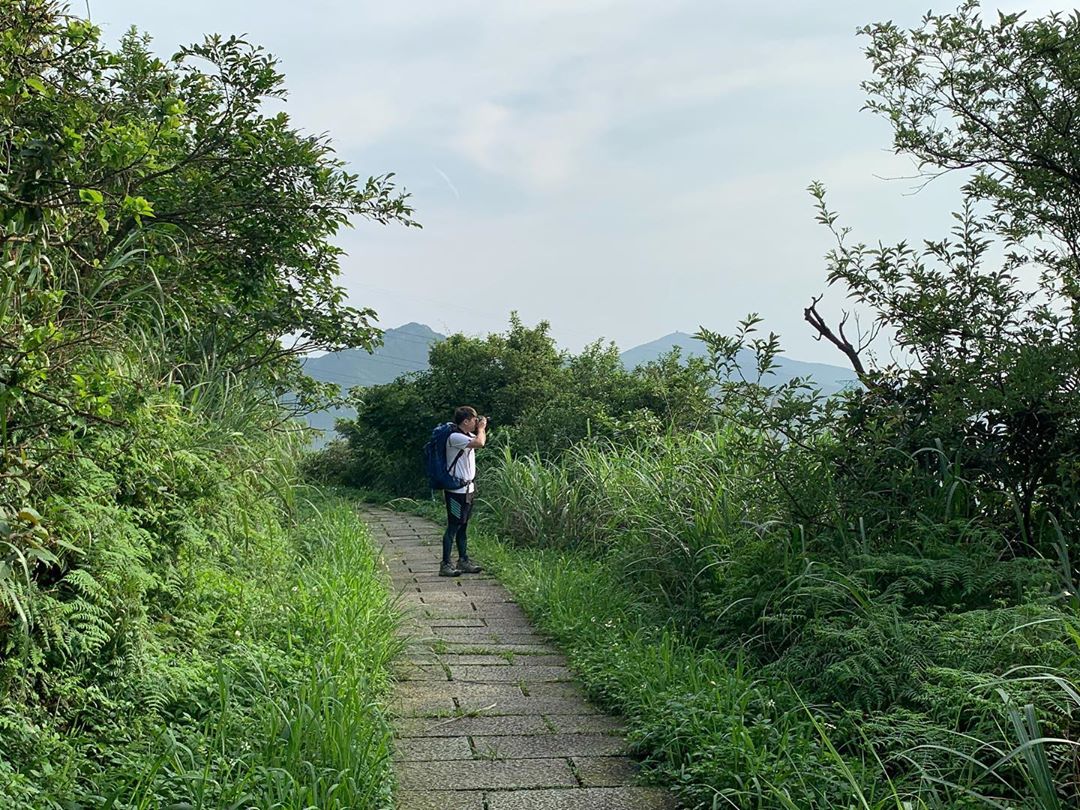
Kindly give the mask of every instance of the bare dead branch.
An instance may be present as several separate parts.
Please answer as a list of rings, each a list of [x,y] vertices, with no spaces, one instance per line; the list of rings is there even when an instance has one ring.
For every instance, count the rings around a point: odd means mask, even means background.
[[[815,339],[819,340],[823,337],[839,349],[848,359],[860,382],[869,389],[875,390],[879,387],[868,375],[859,354],[861,348],[856,348],[847,338],[844,333],[844,324],[848,317],[846,313],[838,326],[839,335],[831,329],[816,308],[822,297],[820,295],[813,298],[811,304],[804,309],[804,318],[814,329],[819,334]]]

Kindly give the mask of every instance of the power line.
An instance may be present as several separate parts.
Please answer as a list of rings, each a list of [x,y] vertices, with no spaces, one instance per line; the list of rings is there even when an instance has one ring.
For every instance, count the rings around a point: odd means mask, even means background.
[[[367,355],[373,360],[387,360],[392,365],[396,364],[392,361],[399,361],[406,364],[418,364],[422,366],[427,363],[426,357],[424,360],[387,354],[379,353],[377,349],[376,351]],[[312,358],[312,361],[319,360],[339,354],[335,352],[322,355],[316,358]]]
[[[336,369],[324,369],[317,366],[312,369],[308,369],[307,373],[327,378],[338,377],[340,382],[355,382],[363,384],[371,384],[370,380],[355,374]],[[409,371],[422,371],[427,370],[427,365],[421,361],[404,358],[389,357],[385,355],[373,355],[372,359],[378,359],[383,364]]]

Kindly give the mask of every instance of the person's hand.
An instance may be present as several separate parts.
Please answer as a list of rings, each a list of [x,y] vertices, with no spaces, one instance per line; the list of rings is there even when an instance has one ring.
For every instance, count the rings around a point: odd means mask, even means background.
[[[487,421],[488,421],[486,416],[480,416],[479,418],[478,429],[485,430],[487,425]]]

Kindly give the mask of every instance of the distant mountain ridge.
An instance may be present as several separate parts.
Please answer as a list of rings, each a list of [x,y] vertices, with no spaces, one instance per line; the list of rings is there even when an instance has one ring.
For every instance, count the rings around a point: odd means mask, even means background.
[[[852,369],[828,364],[794,360],[782,355],[777,358],[777,368],[767,381],[779,384],[797,377],[811,377],[826,395],[833,394],[857,384],[857,377]],[[625,351],[620,356],[624,366],[630,369],[656,359],[677,347],[681,349],[683,356],[708,356],[704,344],[688,333],[675,332],[656,340]],[[753,353],[742,349],[737,356],[740,368],[750,370],[755,368],[755,359]]]
[[[402,374],[427,370],[430,347],[447,338],[424,324],[411,322],[398,327],[385,330],[382,345],[370,353],[359,349],[345,350],[306,359],[304,370],[315,379],[339,384],[345,390],[357,386],[365,387],[389,383]],[[779,384],[794,377],[811,376],[826,395],[857,384],[854,372],[844,367],[794,360],[781,356],[773,379]],[[629,349],[619,355],[625,368],[631,369],[656,359],[678,346],[684,356],[705,356],[707,352],[703,344],[688,333],[675,332],[658,339]],[[309,414],[308,424],[325,432],[322,439],[314,443],[319,446],[332,437],[335,419],[352,417],[355,413],[347,408]],[[750,352],[744,351],[739,354],[740,367],[753,369],[754,359]]]
[[[423,371],[428,368],[428,357],[431,346],[446,338],[423,324],[412,322],[384,331],[382,345],[370,353],[361,349],[350,349],[305,359],[303,366],[307,374],[320,381],[337,383],[344,391],[357,386],[366,387],[390,383],[399,376],[410,372]],[[316,412],[307,416],[309,426],[323,431],[322,437],[314,440],[315,446],[320,446],[333,437],[335,420],[355,416],[355,410],[344,408]]]
[[[392,381],[402,374],[412,371],[425,371],[428,367],[428,356],[431,346],[445,339],[444,335],[437,333],[424,324],[412,322],[384,331],[382,345],[370,353],[361,349],[350,349],[305,359],[304,370],[315,379],[338,383],[345,389],[358,385],[365,386],[384,384]]]

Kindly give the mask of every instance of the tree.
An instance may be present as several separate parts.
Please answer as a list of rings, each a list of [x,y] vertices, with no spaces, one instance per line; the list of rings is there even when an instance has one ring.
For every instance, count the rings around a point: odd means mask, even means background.
[[[869,109],[887,118],[894,127],[894,150],[912,155],[929,175],[942,171],[975,170],[964,188],[965,201],[951,239],[927,242],[919,256],[903,247],[862,253],[840,246],[831,256],[830,282],[845,282],[851,297],[876,309],[880,323],[898,327],[898,343],[915,355],[918,365],[907,377],[904,392],[923,424],[914,432],[915,442],[952,434],[957,455],[967,456],[965,467],[989,490],[1001,493],[1020,517],[1020,539],[1030,542],[1039,522],[1054,517],[1075,526],[1080,489],[1074,473],[1080,441],[1080,346],[1077,341],[1080,324],[1080,122],[1080,14],[1054,14],[1027,22],[1024,13],[1001,14],[989,25],[980,18],[979,3],[968,0],[953,14],[927,14],[920,28],[905,33],[889,22],[861,29],[871,41],[866,52],[877,77],[865,84]],[[1006,251],[1004,261],[989,259],[995,241]]]
[[[992,24],[981,20],[978,3],[966,2],[953,14],[928,14],[918,28],[907,32],[888,22],[862,28],[875,77],[865,84],[868,108],[893,124],[895,151],[913,156],[929,180],[946,171],[970,171],[950,234],[920,244],[871,245],[855,242],[826,204],[822,185],[812,185],[820,222],[832,231],[837,243],[826,257],[828,281],[873,318],[872,331],[888,330],[905,361],[881,364],[844,332],[844,321],[830,326],[814,299],[804,313],[819,339],[831,341],[845,354],[864,386],[839,407],[758,393],[749,399],[760,417],[754,426],[778,436],[777,452],[806,452],[819,461],[828,446],[836,448],[830,464],[840,479],[837,510],[841,518],[895,532],[913,514],[967,515],[1001,535],[1015,552],[1055,554],[1057,537],[1075,537],[1080,518],[1080,301],[1077,282],[1080,196],[1080,14],[1026,21],[1023,14],[1001,14]],[[721,361],[742,344],[713,337],[712,345]],[[759,340],[759,353],[767,367],[774,344]]]
[[[55,268],[49,285],[67,300],[60,314],[77,318],[92,304],[97,318],[152,332],[179,373],[190,363],[241,373],[258,369],[269,386],[284,391],[299,377],[298,365],[286,362],[310,350],[373,346],[378,337],[371,310],[349,306],[336,280],[341,250],[329,240],[353,218],[415,225],[407,195],[396,190],[390,174],[361,180],[347,171],[326,138],[298,133],[284,113],[265,115],[262,102],[285,94],[273,57],[238,38],[210,37],[164,61],[151,55],[148,38],[130,31],[115,54],[101,45],[97,28],[68,14],[55,0],[23,0],[2,5],[5,45],[0,51],[3,91],[0,95],[0,155],[8,171],[0,197],[4,245],[37,244]],[[142,303],[131,307],[136,290]]]
[[[455,335],[431,347],[428,371],[404,376],[389,384],[351,391],[357,418],[340,422],[337,429],[349,446],[348,459],[342,466],[340,453],[326,456],[326,467],[352,485],[403,495],[417,495],[428,491],[420,463],[421,449],[434,425],[447,419],[455,405],[469,404],[492,417],[491,444],[553,459],[578,442],[593,439],[633,439],[639,435],[698,428],[711,420],[708,368],[699,358],[683,362],[675,353],[633,371],[624,370],[616,346],[598,341],[576,355],[557,349],[546,321],[529,328],[512,312],[508,331],[479,337]]]
[[[30,627],[32,617],[21,606],[38,585],[53,588],[78,554],[62,536],[49,533],[43,502],[67,485],[62,460],[121,459],[146,431],[146,403],[157,397],[205,416],[215,395],[219,423],[269,431],[288,419],[278,400],[287,389],[311,400],[328,392],[302,376],[296,357],[305,350],[374,345],[378,337],[369,310],[349,306],[337,281],[339,250],[330,239],[353,218],[414,225],[407,195],[396,190],[389,174],[361,181],[334,155],[327,139],[299,133],[284,114],[266,115],[261,103],[284,93],[273,58],[239,39],[212,37],[164,61],[151,55],[147,39],[131,32],[115,52],[102,45],[99,30],[55,0],[1,0],[0,5],[0,369],[0,651],[8,644],[10,626]],[[157,483],[129,491],[130,503],[174,494]]]
[[[977,0],[966,0],[954,14],[926,14],[921,27],[906,33],[890,22],[866,26],[860,32],[871,40],[866,52],[877,77],[863,85],[870,97],[866,107],[887,119],[893,126],[895,151],[914,156],[931,176],[940,172],[974,169],[976,174],[967,189],[974,199],[992,202],[1000,232],[1013,241],[1036,234],[1060,238],[1070,261],[1071,300],[1076,303],[1075,273],[1080,225],[1080,127],[1076,115],[1080,90],[1080,13],[1058,14],[1027,21],[1025,12],[1001,14],[990,25],[982,20]]]

